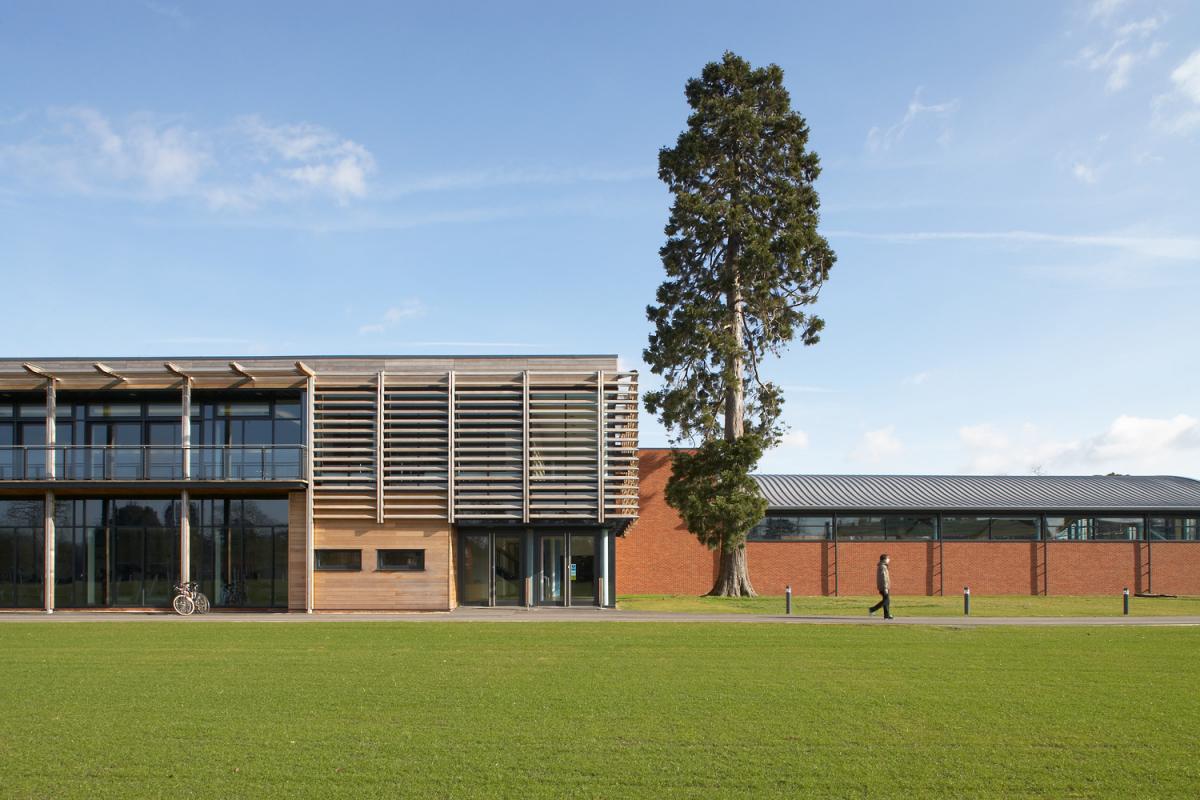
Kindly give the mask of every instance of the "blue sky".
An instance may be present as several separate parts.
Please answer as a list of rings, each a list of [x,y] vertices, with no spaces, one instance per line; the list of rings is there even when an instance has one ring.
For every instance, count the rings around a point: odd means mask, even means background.
[[[732,16],[726,4],[431,4],[181,3],[6,3],[0,9],[0,284],[6,299],[0,353],[7,356],[378,353],[615,353],[637,369],[648,328],[643,312],[662,276],[657,256],[670,198],[655,177],[657,150],[675,141],[687,115],[682,84],[728,48],[757,64],[778,63],[822,161],[823,228],[840,258],[820,301],[828,328],[819,346],[794,349],[768,370],[786,389],[789,438],[762,464],[766,470],[815,472],[1170,473],[1200,476],[1200,229],[1200,6],[1188,2],[740,4]],[[643,444],[666,444],[662,428],[644,416]]]

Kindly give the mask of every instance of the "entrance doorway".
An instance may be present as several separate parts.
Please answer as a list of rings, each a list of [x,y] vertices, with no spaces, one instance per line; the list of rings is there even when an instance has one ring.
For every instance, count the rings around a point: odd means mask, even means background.
[[[516,606],[524,604],[523,555],[523,537],[521,533],[474,532],[459,534],[459,603],[465,605],[490,606]]]
[[[539,605],[556,606],[572,606],[595,605],[598,597],[596,564],[597,556],[597,535],[590,533],[555,533],[539,535],[539,553],[538,573],[540,577],[537,600]]]

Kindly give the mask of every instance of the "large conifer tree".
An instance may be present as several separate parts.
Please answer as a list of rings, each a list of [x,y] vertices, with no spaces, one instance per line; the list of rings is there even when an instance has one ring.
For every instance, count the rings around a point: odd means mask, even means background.
[[[836,257],[817,229],[819,200],[813,185],[820,172],[818,156],[806,149],[809,131],[805,120],[793,110],[778,65],[757,69],[728,51],[720,62],[706,64],[700,77],[687,81],[686,96],[692,112],[674,147],[660,150],[659,175],[674,196],[661,258],[667,276],[646,314],[655,327],[643,356],[653,372],[663,378],[663,388],[646,394],[645,405],[671,432],[674,441],[700,442],[693,452],[677,452],[666,496],[695,534],[711,548],[721,550],[719,576],[712,595],[753,595],[745,557],[745,533],[765,514],[766,504],[748,476],[766,448],[776,444],[782,433],[780,388],[760,376],[760,367],[767,354],[777,355],[797,336],[806,346],[817,342],[824,323],[810,311]]]

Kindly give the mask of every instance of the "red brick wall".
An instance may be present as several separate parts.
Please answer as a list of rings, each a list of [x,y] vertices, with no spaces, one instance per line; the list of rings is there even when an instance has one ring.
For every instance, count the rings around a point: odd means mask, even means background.
[[[1139,554],[1144,545],[1134,542],[1046,542],[1047,585],[1049,593],[1057,595],[1119,594],[1125,586],[1134,592],[1141,590],[1138,579]]]
[[[875,595],[875,567],[881,552],[890,554],[893,594],[904,595],[960,594],[964,585],[977,594],[1119,594],[1126,585],[1133,592],[1150,591],[1167,594],[1200,594],[1200,543],[1053,542],[838,542],[836,552],[832,542],[751,542],[746,546],[751,582],[760,594],[781,595],[789,583],[796,595],[833,595],[836,583],[840,595]],[[717,555],[699,543],[662,496],[670,473],[671,450],[649,449],[640,451],[640,518],[617,542],[617,594],[706,594],[711,588],[717,574]]]
[[[1150,591],[1159,594],[1200,595],[1200,543],[1188,542],[1155,542],[1150,545],[1149,559],[1151,567]]]
[[[942,542],[942,565],[945,595],[955,595],[961,593],[964,586],[969,586],[972,592],[982,595],[1011,594],[1043,594],[1045,590],[1042,542]]]
[[[937,593],[938,586],[934,578],[936,574],[936,543],[926,542],[838,542],[837,555],[839,582],[839,595],[876,595],[876,570],[880,554],[887,553],[890,557],[889,569],[892,594],[924,595]]]
[[[688,530],[676,512],[667,504],[664,494],[666,484],[671,472],[671,451],[666,449],[646,449],[639,452],[639,519],[616,541],[617,579],[617,594],[666,594],[703,595],[712,589],[717,571],[717,555],[699,542]]]
[[[747,546],[747,563],[752,584],[758,593],[768,595],[782,595],[790,584],[795,595],[821,595],[833,593],[833,549],[831,543],[819,542],[749,542]]]

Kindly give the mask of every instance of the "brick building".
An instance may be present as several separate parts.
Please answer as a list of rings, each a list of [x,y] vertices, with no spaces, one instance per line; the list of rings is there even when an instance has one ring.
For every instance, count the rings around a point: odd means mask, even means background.
[[[751,581],[761,594],[781,594],[789,584],[795,593],[809,595],[868,595],[874,592],[874,565],[883,551],[890,555],[895,594],[935,595],[960,592],[968,584],[976,594],[1116,594],[1126,587],[1135,593],[1200,594],[1200,481],[1170,476],[905,476],[762,475],[755,478],[768,501],[768,516],[749,533],[747,547]],[[618,594],[702,594],[710,590],[718,569],[717,555],[700,544],[666,503],[663,490],[670,475],[671,450],[642,449],[639,521],[617,541]]]

